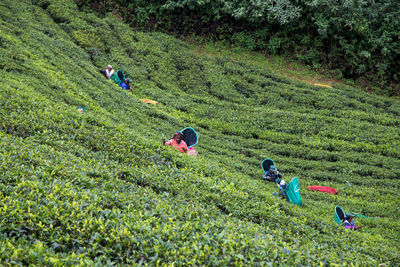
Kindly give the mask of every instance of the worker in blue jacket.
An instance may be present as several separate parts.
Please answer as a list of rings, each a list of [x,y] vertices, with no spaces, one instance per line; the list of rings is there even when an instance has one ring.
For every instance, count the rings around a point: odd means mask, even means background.
[[[120,87],[128,91],[132,91],[130,85],[132,81],[130,78],[128,78],[124,79],[120,84]]]

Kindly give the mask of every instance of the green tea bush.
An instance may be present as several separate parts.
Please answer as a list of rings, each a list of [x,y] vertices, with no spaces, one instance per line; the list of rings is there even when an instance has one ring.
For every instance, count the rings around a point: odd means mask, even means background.
[[[360,79],[379,92],[388,95],[395,96],[399,94],[399,53],[400,49],[398,40],[400,22],[398,10],[400,6],[397,0],[352,1],[321,0],[305,1],[278,0],[274,1],[240,1],[236,0],[216,1],[185,0],[169,1],[116,0],[108,1],[91,1],[75,0],[81,8],[92,8],[102,14],[111,11],[118,14],[128,23],[142,29],[161,31],[203,42],[216,41],[224,45],[231,45],[252,50],[263,50],[271,55],[284,55],[303,62],[315,69],[329,70],[340,78]]]
[[[399,100],[369,94],[353,88],[337,86],[332,89],[306,85],[276,76],[268,70],[248,64],[245,59],[235,61],[223,56],[199,55],[192,46],[164,34],[135,31],[111,14],[101,17],[79,10],[74,1],[18,1],[5,0],[0,3],[0,262],[4,265],[253,265],[397,265],[400,261],[398,238],[398,195],[400,169]],[[299,176],[304,207],[291,205],[273,196],[276,187],[263,181],[260,163],[266,157],[273,158],[286,181]],[[199,158],[193,159],[161,146],[161,140],[188,126],[195,128],[199,135]],[[355,219],[365,227],[359,232],[348,232],[333,221],[333,211],[336,204],[349,211],[365,214],[375,219]],[[98,72],[108,64],[123,70],[133,81],[132,92],[126,92]],[[305,186],[314,184],[333,186],[340,193],[333,196],[307,190]],[[159,105],[146,105],[139,98],[149,98],[159,101]],[[77,107],[86,107],[85,113],[78,112]]]

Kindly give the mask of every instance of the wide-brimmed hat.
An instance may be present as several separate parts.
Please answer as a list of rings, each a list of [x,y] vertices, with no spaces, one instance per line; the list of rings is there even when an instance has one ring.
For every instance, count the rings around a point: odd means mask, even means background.
[[[354,214],[350,213],[346,213],[345,216],[346,219],[352,217],[354,217]]]
[[[271,171],[277,171],[277,168],[273,165],[271,165],[269,169]]]

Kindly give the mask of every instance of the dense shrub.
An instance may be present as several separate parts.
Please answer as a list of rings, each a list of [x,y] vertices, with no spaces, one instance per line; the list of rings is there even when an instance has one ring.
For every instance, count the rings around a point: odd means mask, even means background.
[[[400,70],[400,12],[400,4],[397,0],[351,1],[322,0],[306,1],[277,0],[273,1],[206,1],[190,0],[169,1],[115,0],[111,1],[85,0],[76,0],[79,6],[92,6],[101,12],[111,11],[120,13],[130,24],[147,29],[159,30],[178,35],[190,35],[195,34],[229,42],[253,50],[265,50],[270,54],[286,54],[316,68],[337,70],[337,74],[342,77],[356,79],[363,77],[385,88],[386,94],[399,95]]]
[[[114,15],[108,14],[101,18],[91,13],[80,12],[72,0],[19,1],[3,0],[0,4],[0,265],[208,265],[212,266],[241,265],[398,265],[400,261],[398,206],[400,166],[400,138],[398,134],[400,107],[398,100],[372,95],[353,88],[338,86],[331,88],[311,86],[285,79],[246,61],[211,55],[199,55],[191,46],[165,34],[136,32]],[[299,177],[304,206],[300,208],[275,198],[272,194],[276,186],[262,181],[260,163],[266,157],[273,158],[288,183],[294,175]],[[199,133],[199,158],[193,159],[162,146],[160,140],[185,127],[193,126]],[[361,232],[349,232],[333,222],[333,209],[338,204],[346,210],[373,216],[375,220],[357,219],[356,223],[365,225]],[[132,93],[122,90],[98,72],[108,64],[121,69],[134,80]],[[334,196],[307,191],[305,186],[318,183],[339,189],[339,195]],[[154,106],[139,102],[139,98],[151,98],[161,103]],[[78,113],[77,107],[86,107],[86,112]]]

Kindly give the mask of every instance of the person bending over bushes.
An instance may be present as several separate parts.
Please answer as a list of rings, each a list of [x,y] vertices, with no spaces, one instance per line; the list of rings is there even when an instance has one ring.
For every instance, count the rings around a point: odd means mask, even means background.
[[[176,132],[172,138],[168,141],[167,141],[164,139],[162,139],[163,143],[164,146],[168,145],[181,152],[186,154],[188,150],[187,144],[186,143],[183,139],[183,135],[181,133],[177,132]]]
[[[124,79],[120,84],[120,87],[128,91],[132,91],[130,85],[132,81],[130,78],[128,78]]]
[[[355,226],[353,219],[354,215],[350,213],[346,213],[345,217],[343,219],[343,224],[346,229],[348,229],[356,231],[361,228],[363,227],[361,226]]]

